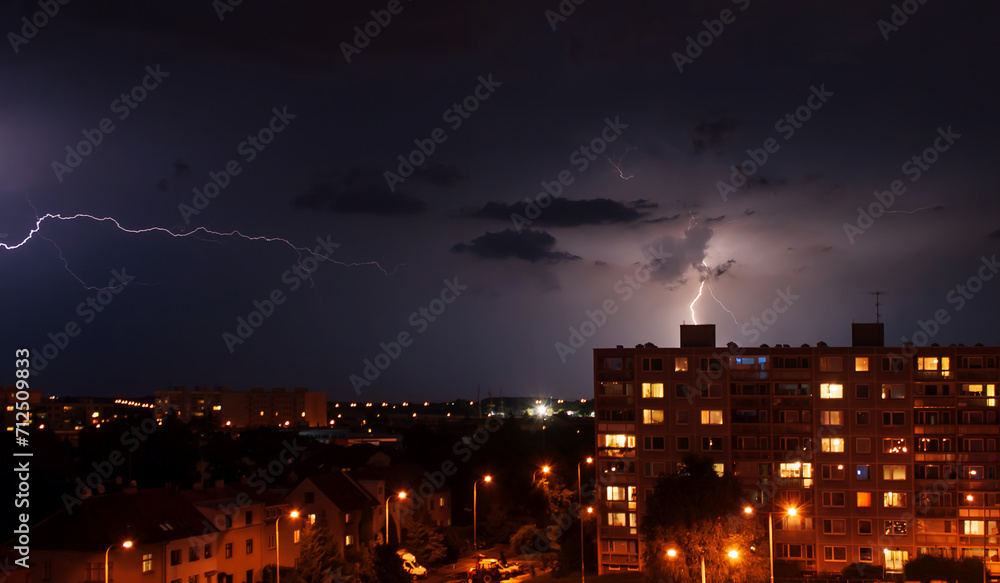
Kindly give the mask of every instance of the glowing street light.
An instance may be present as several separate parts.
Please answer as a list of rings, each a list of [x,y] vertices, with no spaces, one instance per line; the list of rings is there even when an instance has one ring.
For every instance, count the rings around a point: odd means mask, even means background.
[[[105,583],[109,583],[110,580],[109,575],[109,553],[112,547],[119,546],[119,542],[115,543],[109,546],[106,551],[104,564],[105,570]],[[122,548],[128,549],[133,546],[133,542],[130,540],[124,540],[120,545]]]
[[[583,463],[590,464],[594,462],[592,457],[587,457],[586,460],[579,461],[577,466],[578,474],[578,508],[582,506],[582,490],[581,467]],[[580,527],[581,561],[581,583],[585,583],[585,574],[584,531],[582,521]],[[544,474],[548,472],[550,468],[546,465],[543,469]],[[588,514],[592,512],[592,508],[587,509]]]
[[[770,582],[774,583],[774,574],[773,555],[774,551],[773,536],[773,511],[767,511],[768,517],[769,551],[769,560]],[[797,516],[797,508],[793,507],[789,507],[784,512],[789,516]],[[744,512],[748,515],[752,515],[754,511],[753,507],[748,506],[744,508]],[[730,557],[734,558],[731,554],[737,551],[730,551]]]
[[[280,583],[280,540],[279,525],[281,514],[276,517],[275,528],[276,558],[276,564],[275,562],[276,583]],[[300,515],[298,511],[293,510],[289,514],[289,518],[296,518]]]
[[[734,560],[739,558],[739,552],[736,550],[731,550],[726,554],[729,558]]]
[[[387,495],[385,502],[385,543],[389,545],[389,514],[388,507],[390,499]],[[397,500],[402,500],[406,498],[406,493],[401,491],[397,495]]]
[[[478,552],[477,522],[477,486],[479,479],[474,482],[474,505],[473,503],[474,517],[473,521],[474,523],[474,552]],[[492,477],[489,475],[487,475],[482,478],[483,482],[489,483],[492,481]]]

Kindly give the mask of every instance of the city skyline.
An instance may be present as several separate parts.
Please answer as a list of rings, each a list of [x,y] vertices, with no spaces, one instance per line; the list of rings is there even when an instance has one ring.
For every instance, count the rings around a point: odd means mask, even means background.
[[[16,2],[0,9],[4,33],[0,127],[0,262],[4,348],[32,350],[32,389],[49,394],[132,398],[177,386],[306,387],[336,401],[446,401],[484,394],[575,399],[592,397],[592,349],[636,345],[679,346],[678,324],[715,323],[719,343],[850,346],[850,323],[881,320],[887,344],[1000,344],[995,328],[999,230],[992,163],[996,155],[995,81],[987,70],[999,48],[989,28],[998,7],[984,2],[953,6],[912,0],[829,8],[733,0],[707,5],[639,2],[628,9],[568,1],[541,5],[519,1],[499,7],[393,2],[288,9],[219,2],[137,8],[119,0],[102,6]]]

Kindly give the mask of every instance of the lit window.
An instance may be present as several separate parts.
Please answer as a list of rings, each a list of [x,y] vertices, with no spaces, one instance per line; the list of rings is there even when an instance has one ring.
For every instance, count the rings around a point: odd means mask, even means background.
[[[663,410],[643,409],[643,424],[658,424],[663,423],[664,418],[664,414]]]
[[[899,438],[883,438],[883,453],[891,454],[902,453],[907,453],[908,449],[906,446],[906,440]]]
[[[688,372],[688,357],[675,357],[675,372]]]
[[[908,530],[907,525],[908,524],[906,520],[884,520],[884,534],[889,535],[906,535]]]
[[[821,438],[821,449],[823,452],[838,453],[844,452],[844,439],[840,438]]]
[[[354,536],[352,535],[346,535],[345,538],[345,547],[352,546],[354,543]]]
[[[820,425],[844,425],[844,411],[820,411]]]
[[[866,464],[862,464],[857,466],[856,473],[858,480],[866,480],[870,479],[870,465]]]
[[[884,492],[883,506],[886,508],[906,508],[906,493],[888,492]]]
[[[864,508],[871,507],[872,499],[872,492],[857,492],[857,508]]]
[[[843,398],[843,384],[838,384],[822,383],[820,386],[820,399],[839,399]]]
[[[883,479],[888,480],[906,480],[906,465],[883,465]]]
[[[605,438],[605,447],[618,448],[635,448],[635,435],[615,434],[608,434],[604,436]]]
[[[296,528],[293,532],[293,543],[299,543],[301,539],[301,530]]]
[[[865,372],[869,371],[869,357],[855,357],[855,372]]]
[[[966,520],[962,521],[963,533],[967,535],[977,535],[982,536],[984,533],[984,521],[978,520]]]
[[[718,425],[723,425],[723,410],[701,410],[701,424]]]
[[[702,451],[723,451],[723,438],[719,437],[702,437]]]
[[[148,573],[153,571],[153,554],[142,554],[142,573]]]
[[[905,398],[905,385],[901,384],[882,384],[882,399],[901,399]]]
[[[661,398],[664,396],[663,391],[664,386],[663,383],[642,383],[642,397],[647,398]]]
[[[627,491],[625,486],[608,486],[606,489],[606,501],[623,501],[627,500]]]
[[[620,527],[626,526],[626,512],[609,512],[608,515],[607,526]]]

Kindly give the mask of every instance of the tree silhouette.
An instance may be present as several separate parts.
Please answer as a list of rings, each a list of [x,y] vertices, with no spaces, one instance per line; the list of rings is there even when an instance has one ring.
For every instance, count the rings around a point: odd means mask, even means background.
[[[708,579],[738,583],[767,580],[768,575],[767,536],[756,520],[745,518],[740,504],[741,496],[739,480],[729,474],[720,477],[713,468],[713,459],[691,456],[683,460],[682,469],[658,480],[639,529],[644,545],[642,560],[647,580],[670,579],[683,583],[701,581],[701,566],[703,559]],[[739,554],[735,560],[727,555],[732,549]],[[677,554],[672,558],[668,557],[667,551],[673,549]]]

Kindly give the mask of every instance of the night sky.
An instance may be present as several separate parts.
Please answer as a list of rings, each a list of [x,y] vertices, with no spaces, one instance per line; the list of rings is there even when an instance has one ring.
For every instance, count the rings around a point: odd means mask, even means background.
[[[6,2],[0,11],[0,222],[0,335],[12,385],[15,347],[37,350],[32,387],[48,395],[140,396],[173,385],[308,387],[338,400],[446,400],[492,394],[578,398],[592,395],[592,348],[649,342],[676,347],[681,322],[716,323],[718,344],[850,344],[850,322],[873,321],[878,290],[888,346],[914,338],[919,343],[1000,344],[997,322],[998,183],[997,2],[728,2],[367,2],[87,2],[34,2]],[[113,217],[129,234],[110,221],[44,219],[43,215]]]

